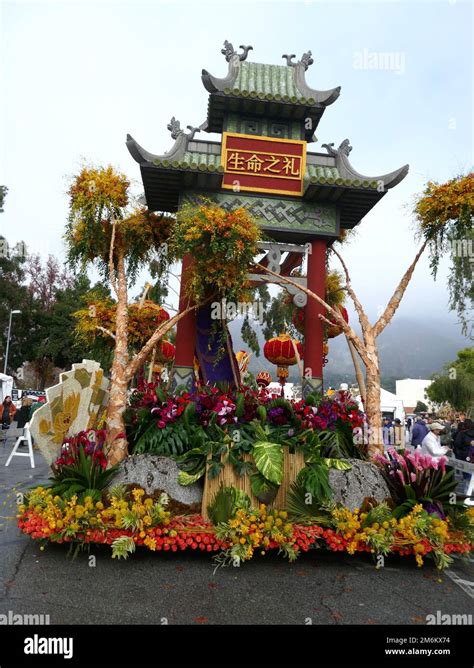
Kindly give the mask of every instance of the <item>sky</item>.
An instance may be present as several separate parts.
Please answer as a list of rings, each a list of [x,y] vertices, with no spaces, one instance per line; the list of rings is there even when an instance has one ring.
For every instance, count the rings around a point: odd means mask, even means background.
[[[357,236],[344,251],[355,291],[373,316],[388,299],[416,253],[412,208],[414,199],[429,179],[441,182],[473,168],[473,12],[471,2],[452,1],[348,2],[241,2],[80,1],[32,2],[0,0],[0,55],[2,103],[0,109],[0,183],[9,186],[4,213],[0,215],[0,233],[12,244],[24,239],[30,252],[65,257],[62,236],[67,217],[67,183],[84,161],[113,165],[131,177],[140,193],[140,170],[124,146],[127,132],[150,152],[162,154],[174,144],[166,127],[172,115],[185,125],[199,126],[206,118],[207,95],[200,78],[203,67],[216,76],[225,76],[228,67],[221,52],[223,41],[254,46],[248,60],[280,65],[282,53],[302,54],[311,49],[315,61],[305,75],[310,86],[320,90],[342,86],[340,98],[326,110],[316,132],[318,140],[308,150],[325,152],[320,145],[349,138],[353,149],[349,160],[357,171],[369,175],[385,174],[409,162],[411,171],[402,183],[388,193],[361,222]],[[425,257],[419,264],[399,312],[400,317],[447,311],[446,261],[435,284]],[[366,66],[388,52],[392,58],[392,68],[371,69]]]

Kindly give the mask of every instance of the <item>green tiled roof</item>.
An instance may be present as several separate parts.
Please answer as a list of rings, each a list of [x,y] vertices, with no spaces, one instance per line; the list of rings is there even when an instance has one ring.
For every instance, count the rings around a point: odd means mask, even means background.
[[[223,173],[224,169],[221,163],[221,154],[190,152],[186,152],[182,159],[169,161],[164,158],[154,161],[154,164],[159,167],[217,173]],[[306,166],[305,183],[313,184],[350,186],[364,188],[377,188],[377,181],[372,181],[356,179],[345,179],[341,177],[336,167],[327,167],[311,165]]]
[[[373,180],[372,181],[353,178],[354,179],[343,178],[336,167],[325,167],[313,165],[307,165],[305,179],[308,182],[312,184],[329,184],[368,188],[377,188],[377,181]]]
[[[295,68],[291,67],[247,62],[241,62],[238,75],[232,87],[224,89],[224,93],[237,95],[245,97],[257,98],[269,100],[280,100],[303,104],[308,103],[313,105],[316,101],[312,98],[305,99],[295,85]]]

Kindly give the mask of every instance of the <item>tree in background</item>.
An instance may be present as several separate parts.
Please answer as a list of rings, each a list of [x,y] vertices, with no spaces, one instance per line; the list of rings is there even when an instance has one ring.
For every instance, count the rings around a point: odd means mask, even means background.
[[[5,186],[1,185],[0,188],[0,213],[4,211],[3,207],[5,198],[8,191],[8,188]]]
[[[7,372],[15,376],[15,371],[28,356],[30,348],[30,334],[36,328],[34,315],[33,300],[24,283],[25,279],[24,258],[18,255],[12,255],[6,252],[0,252],[0,349],[3,361],[5,353],[10,310],[21,310],[20,314],[15,314],[11,335]],[[0,244],[2,248],[7,249],[8,245],[6,238],[0,237]]]
[[[456,410],[461,411],[465,411],[474,406],[474,350],[471,348],[465,348],[457,353],[457,359],[453,362],[445,365],[444,372],[433,375],[433,381],[427,389],[426,392],[431,401],[439,404],[443,404],[447,403]]]
[[[50,312],[56,300],[56,295],[58,291],[73,287],[75,283],[75,278],[73,274],[60,265],[59,261],[52,255],[50,254],[44,264],[39,254],[33,254],[26,257],[25,268],[25,275],[29,291],[33,297],[41,306],[44,311]]]
[[[415,413],[419,413],[428,412],[428,406],[423,402],[419,400],[418,400],[414,410]]]

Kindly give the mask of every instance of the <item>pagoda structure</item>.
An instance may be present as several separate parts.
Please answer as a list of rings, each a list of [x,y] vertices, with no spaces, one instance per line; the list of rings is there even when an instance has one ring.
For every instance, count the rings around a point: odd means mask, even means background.
[[[199,202],[203,195],[228,210],[244,206],[258,222],[270,242],[260,244],[268,253],[262,262],[284,277],[300,263],[307,254],[307,276],[298,280],[321,297],[325,298],[326,259],[327,249],[343,230],[354,228],[385,194],[407,175],[408,165],[381,176],[365,176],[355,170],[348,158],[352,148],[347,138],[336,149],[334,143],[322,144],[323,152],[307,150],[316,141],[315,132],[326,108],[339,98],[340,87],[322,91],[312,88],[307,81],[308,68],[314,63],[309,50],[297,61],[294,54],[284,54],[282,65],[269,65],[247,61],[251,46],[240,46],[240,53],[226,40],[222,53],[227,63],[227,73],[220,78],[202,69],[202,83],[209,94],[206,120],[198,127],[187,125],[187,133],[173,116],[168,126],[175,144],[164,154],[153,154],[141,147],[131,136],[127,135],[127,148],[140,166],[147,206],[150,210],[175,213],[185,202]],[[319,316],[325,312],[316,301],[306,299],[306,294],[284,286],[292,292],[295,304],[305,308],[304,394],[322,390],[324,328]],[[191,385],[197,337],[197,316],[192,312],[177,324],[175,367],[175,384]],[[193,259],[186,256],[183,260],[180,305],[184,305],[186,298],[186,271]],[[205,133],[221,134],[221,141],[206,141]],[[250,275],[253,281],[273,280],[256,273]]]

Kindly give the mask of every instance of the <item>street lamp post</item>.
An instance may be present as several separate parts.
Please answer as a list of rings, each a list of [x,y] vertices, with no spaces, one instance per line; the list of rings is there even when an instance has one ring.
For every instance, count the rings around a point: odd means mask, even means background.
[[[11,336],[12,316],[15,314],[20,314],[22,310],[11,310],[10,313],[9,319],[9,323],[7,339],[4,367],[4,374],[7,374],[7,369],[9,350],[10,340]]]

